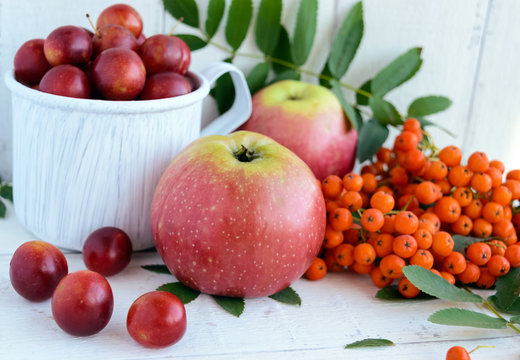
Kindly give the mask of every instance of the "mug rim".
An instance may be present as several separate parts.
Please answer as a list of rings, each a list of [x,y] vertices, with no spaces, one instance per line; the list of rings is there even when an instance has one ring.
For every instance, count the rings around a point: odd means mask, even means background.
[[[32,101],[39,104],[51,107],[78,110],[93,113],[147,113],[164,111],[183,108],[199,102],[209,94],[209,85],[208,80],[197,71],[188,71],[199,81],[199,87],[195,90],[187,94],[175,97],[149,100],[121,100],[86,99],[69,97],[46,93],[42,91],[34,89],[17,81],[14,76],[14,69],[7,71],[4,77],[4,81],[12,94]]]

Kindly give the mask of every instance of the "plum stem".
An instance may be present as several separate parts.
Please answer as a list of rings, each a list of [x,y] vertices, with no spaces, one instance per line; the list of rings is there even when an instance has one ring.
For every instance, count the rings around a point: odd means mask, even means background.
[[[172,36],[174,33],[176,29],[183,20],[185,18],[181,17],[180,17],[177,22],[173,27],[169,34],[169,36]]]
[[[101,36],[97,29],[94,25],[91,19],[89,14],[87,12],[86,16],[95,34],[98,38],[101,38]]]

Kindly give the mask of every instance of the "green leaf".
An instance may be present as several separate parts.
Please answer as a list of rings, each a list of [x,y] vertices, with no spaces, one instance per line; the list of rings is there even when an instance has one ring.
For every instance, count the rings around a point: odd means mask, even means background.
[[[299,295],[290,287],[288,287],[283,290],[279,292],[269,296],[269,298],[271,298],[282,303],[301,306],[301,299]]]
[[[171,274],[171,273],[167,267],[166,266],[166,265],[159,264],[156,264],[152,265],[142,265],[141,268],[142,268],[149,271],[164,274]]]
[[[391,90],[408,80],[418,71],[422,63],[422,59],[420,57],[422,48],[413,48],[408,51],[397,58],[378,73],[376,75],[373,79],[371,84],[371,88],[374,95],[381,97],[383,96]]]
[[[452,103],[450,99],[446,97],[442,96],[427,96],[415,99],[410,105],[408,109],[408,116],[412,116],[414,117],[419,116],[423,116],[432,114],[440,112],[447,109]]]
[[[507,328],[507,321],[478,312],[459,308],[448,308],[437,311],[428,318],[429,321],[437,324],[457,326],[467,326],[480,328],[499,329]]]
[[[296,71],[292,69],[285,70],[287,71],[282,72],[275,76],[275,78],[269,83],[272,84],[280,81],[287,80],[300,80],[300,74]]]
[[[214,36],[217,31],[223,16],[225,8],[225,0],[210,0],[208,5],[207,12],[207,17],[205,25],[206,32],[210,40]]]
[[[520,316],[513,316],[515,317],[511,317],[509,321],[514,323],[519,324],[520,322]]]
[[[330,82],[332,86],[332,92],[335,94],[339,101],[352,127],[357,131],[360,129],[360,125],[358,115],[355,110],[347,101],[344,97],[341,86],[337,80],[333,80]]]
[[[419,295],[411,299],[403,297],[399,291],[397,285],[390,285],[380,289],[376,294],[376,298],[384,300],[403,300],[407,301],[414,300],[432,300],[436,298],[420,291]]]
[[[506,275],[499,278],[496,283],[496,302],[501,309],[507,310],[518,298],[520,294],[520,268],[512,268]]]
[[[458,235],[452,235],[453,240],[454,242],[454,246],[453,251],[462,252],[464,255],[466,250],[471,244],[481,242],[486,240],[487,239]]]
[[[155,290],[160,291],[164,291],[169,292],[175,295],[180,299],[183,304],[187,304],[196,299],[200,294],[200,292],[185,285],[180,282],[173,282],[171,283],[167,283],[160,286]]]
[[[277,45],[280,33],[280,23],[282,8],[282,0],[261,0],[260,3],[256,20],[255,29],[255,38],[258,48],[266,55],[272,55]]]
[[[431,121],[422,117],[417,117],[423,128],[427,126],[434,126],[440,129],[447,134],[454,138],[458,137],[452,132],[446,128]]]
[[[4,218],[6,214],[7,209],[6,206],[2,200],[0,200],[0,218]]]
[[[199,19],[198,8],[195,0],[163,0],[163,4],[165,8],[171,15],[177,19],[183,18],[183,23],[192,27],[199,27]]]
[[[252,95],[265,86],[269,73],[270,68],[268,62],[264,62],[256,65],[247,76],[246,78],[248,86]]]
[[[296,65],[301,65],[305,63],[311,50],[316,31],[318,4],[318,0],[301,0],[298,11],[294,35],[292,51],[292,56]]]
[[[195,51],[199,49],[204,48],[207,44],[207,42],[200,38],[194,35],[188,34],[179,34],[175,36],[181,39],[187,44],[191,51]]]
[[[470,293],[451,284],[443,278],[422,267],[415,265],[404,266],[403,271],[404,275],[417,287],[422,291],[426,293],[441,299],[458,302],[472,302],[479,303],[483,302],[482,297],[476,294]]]
[[[496,295],[492,295],[487,298],[487,299],[493,306],[494,307],[501,312],[509,314],[520,315],[520,298],[518,298],[506,309],[501,308],[499,303],[498,305],[497,300],[497,299]]]
[[[360,348],[367,347],[378,347],[391,346],[395,346],[395,345],[392,341],[385,339],[380,339],[368,338],[363,340],[362,340],[351,343],[346,345],[345,348],[346,349]]]
[[[362,38],[364,29],[363,16],[363,10],[362,3],[358,1],[352,8],[341,26],[335,39],[329,56],[328,64],[331,74],[338,79],[342,77],[346,72],[358,48]]]
[[[385,126],[389,124],[394,125],[398,125],[403,123],[403,122],[398,112],[394,106],[390,103],[376,96],[372,96],[369,100],[369,104],[372,111],[374,117],[380,124]]]
[[[358,105],[369,105],[369,98],[362,94],[358,93],[356,93],[356,101]],[[372,79],[368,80],[360,87],[360,90],[367,91],[365,92],[372,93],[371,86]]]
[[[332,75],[330,71],[328,63],[328,58],[327,61],[324,65],[323,70],[322,68],[321,75],[323,75],[328,77],[332,77]],[[320,85],[330,89],[332,86],[329,80],[327,80],[320,78],[319,81]]]
[[[214,295],[212,296],[220,307],[222,307],[224,310],[237,317],[239,317],[242,313],[244,311],[245,303],[243,298],[233,297],[229,297]]]
[[[232,0],[228,13],[228,17],[225,32],[225,36],[228,43],[235,51],[239,48],[246,36],[251,20],[253,10],[252,1],[250,0]]]
[[[386,127],[382,125],[378,122],[373,119],[371,119],[364,123],[359,133],[357,148],[356,153],[357,153],[357,157],[360,162],[371,159],[372,157],[382,145],[388,137],[389,131]]]
[[[1,197],[10,201],[13,202],[13,193],[12,186],[7,184],[0,186],[0,197]]]
[[[217,103],[218,110],[220,114],[222,114],[231,108],[234,101],[235,95],[235,91],[233,83],[231,77],[229,73],[225,73],[219,78],[216,81],[215,87],[209,92],[214,98]],[[231,63],[231,58],[223,60],[227,62]]]
[[[277,46],[274,51],[273,57],[285,61],[289,63],[293,63],[291,52],[291,46],[288,34],[286,28],[280,25],[280,32]],[[278,74],[285,71],[289,69],[288,67],[278,63],[272,62],[272,67],[274,72]]]

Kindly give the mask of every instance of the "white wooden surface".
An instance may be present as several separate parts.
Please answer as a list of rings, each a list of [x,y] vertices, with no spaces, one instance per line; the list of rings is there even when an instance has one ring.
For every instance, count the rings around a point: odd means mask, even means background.
[[[466,156],[477,149],[487,152],[490,157],[503,159],[508,168],[520,168],[520,157],[516,156],[516,137],[520,132],[520,116],[518,59],[520,55],[520,24],[517,20],[520,4],[515,0],[436,0],[364,0],[365,36],[349,71],[343,80],[358,86],[398,55],[413,46],[423,46],[423,67],[414,79],[388,95],[403,113],[411,101],[418,96],[430,94],[448,95],[455,102],[448,111],[430,118],[458,135],[455,140],[438,130],[431,130],[440,146],[455,143],[462,147]],[[0,0],[0,74],[12,67],[12,60],[17,48],[26,40],[36,37],[44,37],[55,27],[66,24],[87,25],[84,15],[87,11],[95,18],[103,8],[115,2],[110,0],[98,0],[74,2],[66,0],[28,1]],[[318,30],[312,55],[304,67],[316,71],[321,70],[337,27],[356,0],[320,0]],[[9,94],[4,84],[0,82],[0,176],[10,179],[11,175],[11,122]],[[174,21],[163,9],[161,0],[128,0],[142,15],[146,35],[169,31]],[[199,69],[209,63],[227,57],[226,53],[212,47],[193,53],[193,69]],[[299,0],[285,0],[282,21],[292,33]],[[215,104],[207,99],[204,111],[206,121],[216,115]],[[246,52],[257,52],[250,34],[240,50]],[[205,16],[208,0],[197,0],[200,10],[201,23],[205,22]],[[255,62],[241,58],[236,63],[247,72]],[[223,22],[214,40],[225,45]],[[190,32],[191,28],[181,25],[179,32]],[[254,0],[256,9],[260,0]],[[345,93],[352,100],[352,93]],[[305,77],[309,82],[315,79]]]
[[[348,273],[330,274],[323,280],[316,282],[300,279],[292,286],[302,298],[302,307],[281,304],[268,298],[246,300],[245,312],[237,319],[218,307],[208,295],[201,295],[186,307],[188,322],[187,332],[180,342],[168,348],[156,350],[143,348],[131,339],[126,330],[126,315],[131,304],[138,296],[174,279],[168,275],[151,273],[140,268],[141,265],[162,263],[156,252],[135,253],[129,266],[123,272],[107,279],[112,287],[115,300],[113,317],[105,329],[93,336],[82,338],[70,336],[59,329],[53,320],[49,300],[39,303],[31,303],[22,298],[12,289],[9,279],[9,262],[14,251],[20,244],[33,238],[15,219],[11,205],[7,218],[0,221],[0,301],[2,312],[0,319],[0,359],[33,359],[36,353],[38,359],[164,359],[169,358],[194,359],[329,359],[333,358],[423,360],[443,359],[447,350],[452,346],[458,345],[471,349],[479,345],[495,345],[495,349],[482,349],[472,355],[472,359],[520,359],[520,336],[512,330],[495,330],[442,326],[430,323],[426,319],[434,311],[451,306],[484,311],[480,306],[472,304],[455,304],[439,300],[423,301],[388,302],[375,299],[376,290],[368,277]],[[343,345],[369,337],[390,339],[396,343],[395,347],[345,350]],[[66,256],[71,272],[85,268],[80,254],[67,252]]]

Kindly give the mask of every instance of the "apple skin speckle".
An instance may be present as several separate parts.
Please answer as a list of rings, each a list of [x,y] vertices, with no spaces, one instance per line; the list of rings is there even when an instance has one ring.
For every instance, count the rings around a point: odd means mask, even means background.
[[[309,167],[293,153],[266,136],[241,130],[228,136],[208,136],[193,142],[176,157],[162,176],[155,191],[151,213],[152,232],[158,252],[170,270],[178,280],[204,293],[241,297],[260,297],[270,295],[282,290],[301,277],[317,254],[322,243],[326,224],[325,204],[318,182]],[[254,153],[252,161],[242,162],[235,157],[242,145]]]

